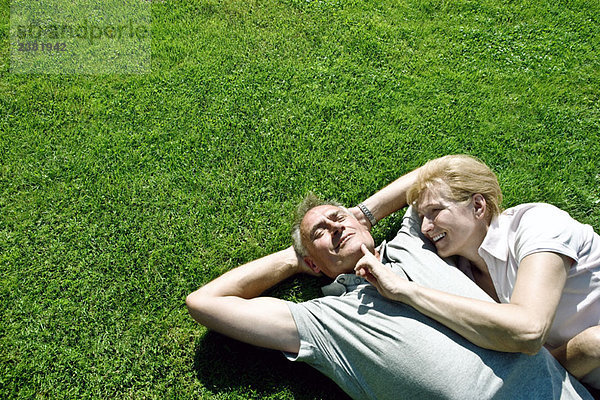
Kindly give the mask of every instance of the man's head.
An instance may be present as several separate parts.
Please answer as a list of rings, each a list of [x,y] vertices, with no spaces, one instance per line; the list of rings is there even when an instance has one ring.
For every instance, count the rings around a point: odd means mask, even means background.
[[[299,206],[296,215],[296,220],[292,229],[292,236],[295,250],[312,270],[316,272],[321,272],[328,277],[333,278],[342,273],[352,273],[357,261],[363,256],[360,246],[363,242],[370,251],[374,251],[374,241],[369,231],[345,208],[334,202],[322,201],[310,193]]]

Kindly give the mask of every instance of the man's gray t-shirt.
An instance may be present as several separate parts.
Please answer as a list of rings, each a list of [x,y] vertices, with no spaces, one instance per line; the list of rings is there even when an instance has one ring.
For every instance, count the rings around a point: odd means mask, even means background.
[[[347,274],[338,276],[334,285],[346,292],[338,296],[328,296],[299,304],[288,302],[289,307],[297,326],[301,342],[300,353],[285,355],[291,360],[306,362],[333,380],[352,397],[358,399],[438,398],[459,399],[567,399],[592,398],[585,389],[559,365],[547,351],[543,350],[535,356],[513,353],[505,353],[479,348],[449,329],[416,311],[412,307],[383,298],[374,287],[354,275]],[[422,285],[453,293],[489,301],[489,297],[462,273],[439,258],[421,235],[416,215],[409,209],[404,218],[402,228],[394,240],[380,247],[383,263],[390,266],[395,272]]]

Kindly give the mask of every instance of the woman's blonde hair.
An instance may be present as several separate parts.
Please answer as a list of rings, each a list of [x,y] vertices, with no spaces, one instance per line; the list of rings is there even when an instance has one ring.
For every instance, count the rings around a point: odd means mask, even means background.
[[[488,221],[501,213],[502,193],[496,176],[491,169],[477,158],[466,155],[450,155],[428,161],[420,170],[416,181],[407,192],[407,204],[414,204],[418,209],[418,201],[420,196],[425,189],[435,190],[440,183],[445,183],[449,189],[448,200],[456,202],[469,201],[474,194],[482,194],[486,201]]]

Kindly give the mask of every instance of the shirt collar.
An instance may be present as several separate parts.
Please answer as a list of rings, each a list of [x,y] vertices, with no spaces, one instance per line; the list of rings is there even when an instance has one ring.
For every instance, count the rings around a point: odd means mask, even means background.
[[[497,259],[505,262],[508,258],[508,248],[507,244],[508,238],[508,224],[503,224],[501,220],[502,215],[498,217],[494,217],[489,225],[487,233],[479,249],[480,256],[485,256],[480,253],[484,251]]]
[[[331,283],[320,288],[324,296],[340,296],[348,292],[348,290],[353,290],[357,286],[361,284],[365,284],[369,283],[365,279],[354,274],[341,274],[336,277],[336,279]],[[386,246],[386,240],[376,249],[379,253],[379,261],[383,262],[384,258],[383,256],[385,251]]]
[[[387,246],[386,247],[387,242],[385,239],[379,246],[374,249],[379,253],[379,261],[383,263],[384,263],[384,260],[387,260],[385,254]]]

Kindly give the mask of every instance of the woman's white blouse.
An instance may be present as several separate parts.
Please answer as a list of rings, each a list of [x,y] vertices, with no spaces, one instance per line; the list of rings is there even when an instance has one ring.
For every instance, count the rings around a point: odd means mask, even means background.
[[[490,224],[487,234],[478,252],[488,266],[496,291],[501,302],[509,303],[515,283],[519,265],[523,258],[531,254],[541,252],[554,252],[571,258],[574,262],[569,272],[560,302],[546,344],[550,348],[557,347],[587,328],[600,324],[600,236],[594,232],[591,226],[582,224],[575,220],[567,213],[549,204],[537,203],[519,205],[505,211]]]

